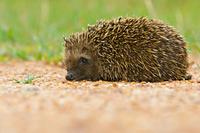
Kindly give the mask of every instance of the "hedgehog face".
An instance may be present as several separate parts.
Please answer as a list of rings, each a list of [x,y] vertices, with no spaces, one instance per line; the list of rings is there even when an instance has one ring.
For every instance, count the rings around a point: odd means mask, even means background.
[[[66,79],[67,80],[96,80],[97,76],[97,69],[94,58],[91,52],[87,46],[86,42],[80,41],[75,41],[78,39],[75,37],[64,41],[66,42],[65,46],[65,64],[67,72]]]
[[[66,58],[65,62],[67,71],[66,80],[96,80],[94,79],[95,75],[95,65],[93,59],[88,56],[83,55],[77,56],[73,54],[71,54],[67,57]]]

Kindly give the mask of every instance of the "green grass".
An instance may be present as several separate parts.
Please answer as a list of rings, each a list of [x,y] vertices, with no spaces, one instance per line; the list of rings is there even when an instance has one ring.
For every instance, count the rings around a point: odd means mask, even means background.
[[[37,78],[38,77],[36,77],[32,75],[27,75],[24,79],[18,80],[19,79],[15,79],[13,80],[17,83],[24,84],[32,84],[33,80]]]
[[[63,37],[71,34],[71,33],[80,31],[87,27],[88,24],[93,24],[100,19],[109,19],[121,16],[131,16],[135,17],[140,16],[146,16],[150,18],[157,18],[177,28],[180,33],[183,34],[188,44],[188,50],[200,52],[200,26],[199,7],[200,3],[199,0],[122,0],[51,0],[5,0],[1,0],[0,3],[0,61],[18,58],[18,59],[29,60],[42,60],[50,62],[57,62],[62,59],[63,51]]]

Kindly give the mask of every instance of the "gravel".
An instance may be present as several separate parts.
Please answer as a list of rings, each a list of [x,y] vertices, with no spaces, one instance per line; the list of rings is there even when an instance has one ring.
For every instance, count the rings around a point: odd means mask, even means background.
[[[189,81],[176,81],[155,83],[113,82],[98,81],[96,82],[85,81],[75,82],[65,81],[65,70],[57,66],[51,65],[41,62],[31,62],[15,61],[0,63],[0,133],[60,133],[73,132],[77,133],[92,132],[98,133],[107,132],[118,132],[159,133],[189,133],[200,133],[200,124],[200,72],[199,61],[197,57],[194,64],[192,60],[189,72],[193,75],[193,79]],[[28,75],[32,75],[36,77],[30,84],[16,83],[14,79],[22,80]]]

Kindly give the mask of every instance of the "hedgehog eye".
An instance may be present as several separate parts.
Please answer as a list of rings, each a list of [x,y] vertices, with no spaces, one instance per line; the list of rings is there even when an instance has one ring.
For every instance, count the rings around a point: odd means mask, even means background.
[[[79,63],[81,65],[89,64],[89,60],[87,58],[81,57],[80,56]]]

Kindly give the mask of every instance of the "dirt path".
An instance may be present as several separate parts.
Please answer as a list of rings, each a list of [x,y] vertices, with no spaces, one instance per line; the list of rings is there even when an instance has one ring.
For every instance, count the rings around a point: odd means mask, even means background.
[[[61,68],[49,65],[39,62],[20,62],[0,63],[0,133],[45,133],[62,132],[60,133],[75,132],[119,132],[154,133],[174,132],[179,133],[190,133],[200,132],[200,69],[199,62],[195,60],[195,64],[191,65],[190,74],[191,72],[194,78],[190,81],[180,81],[156,83],[146,83],[108,82],[91,82],[87,81],[77,82],[68,82],[64,80],[65,71]],[[21,79],[30,74],[38,77],[30,84],[26,84],[16,83],[13,79]]]

